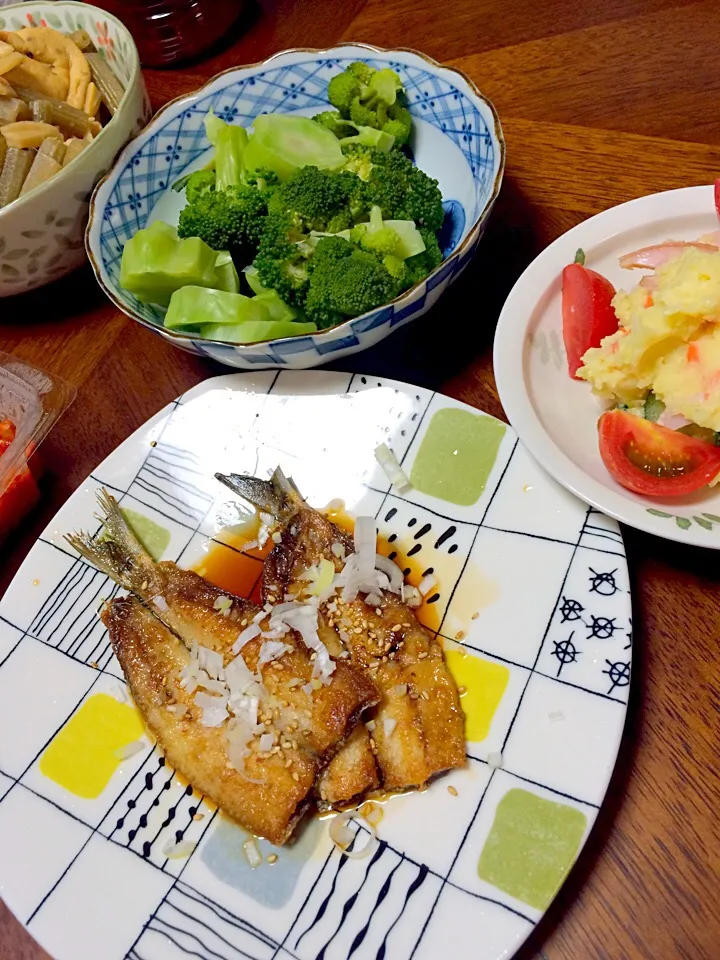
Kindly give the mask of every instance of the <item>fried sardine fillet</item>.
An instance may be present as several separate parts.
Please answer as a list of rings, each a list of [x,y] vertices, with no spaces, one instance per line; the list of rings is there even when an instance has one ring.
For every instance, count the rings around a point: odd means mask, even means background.
[[[148,728],[156,738],[169,763],[229,816],[251,832],[265,837],[273,843],[282,844],[287,840],[306,808],[318,768],[317,759],[301,748],[282,751],[263,758],[253,752],[246,758],[244,772],[237,771],[228,761],[226,736],[222,728],[204,726],[197,720],[192,696],[178,686],[171,702],[163,679],[178,675],[190,658],[186,646],[136,598],[128,596],[112,601],[103,611],[102,618],[109,631],[113,649],[120,663],[136,704]],[[175,709],[175,705],[186,706],[186,712]]]
[[[191,721],[199,726],[216,725],[226,739],[241,720],[249,732],[244,763],[280,756],[309,792],[314,779],[351,734],[364,710],[378,702],[379,694],[373,681],[350,661],[328,662],[322,681],[317,678],[316,655],[298,633],[284,625],[271,629],[269,611],[217,588],[192,571],[184,571],[171,562],[154,563],[130,529],[116,501],[106,492],[100,496],[103,530],[97,537],[79,533],[67,538],[78,551],[144,603],[145,619],[135,614],[131,620],[133,627],[156,620],[158,635],[175,638],[176,653],[183,645],[188,659],[153,679],[167,691],[166,709],[176,704],[187,705]],[[299,802],[280,797],[273,812],[276,820],[282,807],[288,818],[282,829],[274,819],[266,831],[258,829],[258,817],[250,808],[246,817],[241,795],[229,810],[225,793],[222,799],[203,787],[217,803],[244,826],[279,844],[289,837]],[[124,627],[122,642],[118,632],[121,619],[114,612],[116,600],[105,615],[112,642],[135,696],[133,669],[136,661],[122,649],[135,649],[128,638],[130,627]],[[178,771],[194,784],[207,781],[205,774],[190,761],[193,755],[175,744],[172,749]],[[283,792],[288,780],[284,774],[275,782],[275,760],[264,773],[268,788]],[[154,702],[138,690],[136,700],[145,719],[164,747],[168,747],[141,704]],[[226,749],[228,769],[236,764],[237,783],[242,772]],[[262,734],[271,734],[272,745],[260,748]],[[293,766],[298,750],[302,756],[301,769],[294,771]],[[142,669],[143,683],[150,684],[150,667]],[[206,689],[199,695],[189,696],[198,686]],[[214,712],[209,720],[204,711],[209,704]]]
[[[373,591],[371,604],[361,592],[353,599],[342,600],[342,591],[333,593],[320,607],[324,641],[331,650],[331,634],[337,647],[348,652],[350,661],[365,672],[381,692],[381,699],[373,713],[369,737],[357,732],[340,751],[323,774],[317,788],[321,799],[332,805],[341,804],[378,785],[387,790],[400,790],[420,786],[444,771],[466,765],[464,719],[456,685],[446,665],[441,646],[397,594],[389,590]],[[348,535],[321,513],[307,506],[291,482],[277,470],[270,482],[237,475],[217,478],[263,511],[277,517],[281,528],[281,540],[267,558],[263,578],[263,596],[299,595],[308,585],[308,571],[317,571],[323,562],[332,564],[335,574],[341,571],[354,546]]]

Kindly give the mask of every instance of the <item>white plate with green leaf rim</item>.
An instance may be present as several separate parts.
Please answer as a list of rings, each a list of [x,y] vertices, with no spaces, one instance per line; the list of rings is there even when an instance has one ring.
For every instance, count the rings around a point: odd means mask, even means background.
[[[677,498],[642,497],[624,488],[611,477],[600,458],[597,440],[597,422],[605,407],[594,397],[589,384],[569,378],[562,338],[561,277],[563,266],[573,261],[578,248],[585,250],[587,266],[607,277],[617,289],[633,289],[642,274],[620,268],[617,259],[625,253],[670,239],[693,240],[718,228],[712,186],[694,186],[639,198],[604,211],[568,231],[544,250],[528,267],[512,289],[501,312],[495,337],[493,365],[503,407],[521,439],[536,459],[559,483],[590,505],[627,524],[660,537],[720,550],[720,486]]]
[[[77,490],[38,540],[0,604],[0,892],[15,915],[57,960],[297,959],[424,960],[449,951],[460,960],[499,960],[512,955],[537,923],[572,867],[593,825],[614,765],[625,719],[631,662],[631,608],[625,552],[617,524],[572,497],[539,469],[506,425],[447,397],[397,382],[350,374],[269,371],[210,379],[161,411],[116,450]],[[263,863],[251,870],[242,850],[247,836],[177,777],[153,744],[121,761],[124,745],[137,740],[142,728],[96,610],[115,587],[66,546],[65,533],[94,526],[95,494],[103,485],[115,494],[157,554],[187,566],[203,562],[222,530],[239,505],[212,477],[217,470],[264,474],[279,463],[316,507],[342,497],[350,515],[374,514],[399,563],[420,576],[432,567],[439,583],[426,597],[419,615],[442,636],[448,663],[464,693],[468,764],[421,791],[385,800],[375,849],[366,859],[350,860],[330,844],[327,819],[307,822],[294,844],[275,851],[259,840]],[[412,489],[398,497],[373,457],[380,442],[390,445],[412,480]],[[195,846],[188,858],[168,859],[162,850],[180,839]]]

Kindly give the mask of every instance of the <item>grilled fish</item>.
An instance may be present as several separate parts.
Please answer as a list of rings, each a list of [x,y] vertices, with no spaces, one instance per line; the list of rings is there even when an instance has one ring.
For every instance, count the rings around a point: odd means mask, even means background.
[[[372,751],[377,767],[377,777],[385,790],[397,790],[420,786],[444,771],[465,765],[464,717],[455,683],[445,663],[441,646],[396,594],[386,590],[373,597],[380,603],[370,605],[361,597],[346,602],[336,594],[320,608],[324,631],[332,631],[349,654],[351,662],[365,672],[381,691],[381,700],[371,717],[372,732],[365,744],[358,733],[334,759],[319,786],[330,802],[336,804],[351,798],[342,794],[355,789],[364,777],[371,790],[373,777],[367,752]],[[329,560],[337,573],[344,567],[344,556],[354,549],[349,537],[324,515],[306,505],[296,488],[277,470],[270,482],[237,475],[216,476],[236,493],[279,520],[282,538],[267,558],[263,578],[263,595],[282,596],[300,591],[305,587],[308,569]],[[347,777],[355,769],[356,778]]]
[[[307,807],[318,768],[318,760],[301,748],[282,751],[262,758],[254,751],[246,758],[244,775],[228,763],[227,742],[223,728],[203,726],[193,715],[196,710],[191,695],[177,685],[172,697],[164,681],[179,674],[189,660],[189,653],[181,641],[136,598],[128,596],[113,601],[103,611],[102,618],[109,631],[112,645],[145,723],[156,738],[170,763],[200,791],[215,802],[224,812],[251,832],[265,837],[274,844],[284,844]]]
[[[115,499],[105,492],[98,497],[103,511],[103,532],[97,537],[79,533],[66,538],[79,552],[147,605],[149,614],[183,643],[187,652],[212,651],[221,656],[224,669],[234,662],[240,637],[246,635],[241,650],[242,664],[262,681],[259,718],[269,731],[280,734],[277,750],[286,751],[286,763],[300,749],[317,774],[330,760],[353,730],[362,712],[379,701],[379,692],[369,677],[347,660],[334,662],[331,675],[322,683],[315,675],[314,655],[296,632],[286,629],[281,638],[284,648],[277,658],[264,662],[262,657],[266,639],[260,631],[268,632],[269,612],[246,600],[227,594],[192,571],[184,571],[171,562],[154,563],[129,528]],[[182,691],[178,670],[164,675],[170,691]],[[193,784],[201,773],[192,765],[177,768]],[[117,617],[107,614],[112,643],[116,645]],[[198,724],[202,713],[192,701],[191,715]],[[183,756],[181,747],[174,746],[174,752]],[[285,788],[280,781],[274,787],[279,791]]]

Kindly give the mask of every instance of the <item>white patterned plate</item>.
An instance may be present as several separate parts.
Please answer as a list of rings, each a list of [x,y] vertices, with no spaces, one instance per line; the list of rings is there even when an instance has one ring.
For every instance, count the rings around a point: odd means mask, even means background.
[[[605,276],[619,289],[629,290],[635,287],[642,273],[620,269],[617,259],[624,253],[669,239],[690,240],[718,229],[712,186],[695,186],[646,196],[614,207],[586,220],[557,239],[530,264],[510,292],[498,322],[494,348],[494,370],[503,407],[521,439],[541,465],[566,488],[597,509],[629,525],[664,538],[720,550],[720,486],[677,498],[649,498],[629,492],[611,477],[600,458],[597,441],[597,423],[603,408],[588,384],[568,377],[562,337],[561,276],[563,266],[572,261],[579,246],[585,251],[588,265]]]
[[[413,386],[354,374],[269,372],[210,379],[164,409],[117,449],[67,502],[32,550],[0,604],[0,895],[41,944],[58,960],[243,960],[347,960],[424,960],[449,952],[459,959],[496,960],[512,955],[539,920],[572,866],[594,822],[612,771],[625,719],[631,660],[631,607],[624,549],[617,525],[569,495],[536,467],[509,427],[458,402]],[[331,847],[325,821],[310,821],[295,844],[251,871],[242,853],[246,835],[185,786],[151,745],[120,762],[115,751],[139,737],[138,720],[96,610],[113,585],[65,546],[64,533],[93,525],[96,491],[105,484],[127,508],[153,522],[156,548],[184,565],[207,561],[207,551],[229,550],[210,543],[234,508],[229,493],[212,479],[215,471],[264,472],[280,463],[317,507],[342,497],[350,514],[373,513],[401,563],[419,576],[432,566],[439,581],[420,614],[441,632],[467,715],[467,767],[440,779],[426,791],[386,800],[375,853],[363,860],[348,860]],[[380,441],[391,445],[414,483],[404,498],[393,494],[372,453]],[[162,848],[179,837],[197,845],[188,859],[167,859]],[[260,840],[264,858],[273,851]]]

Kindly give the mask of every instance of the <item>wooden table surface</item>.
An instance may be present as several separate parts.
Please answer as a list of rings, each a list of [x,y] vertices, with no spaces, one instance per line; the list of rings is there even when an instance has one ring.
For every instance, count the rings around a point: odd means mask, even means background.
[[[340,363],[343,368],[393,376],[437,388],[502,417],[491,364],[494,326],[503,300],[521,271],[544,246],[576,223],[616,203],[664,189],[711,182],[720,172],[720,3],[677,0],[485,0],[279,0],[248,16],[233,45],[196,64],[169,71],[146,71],[147,85],[155,108],[222,69],[257,60],[291,45],[322,46],[345,40],[414,47],[469,74],[498,109],[507,141],[507,168],[502,193],[475,263],[427,316],[370,351]],[[720,575],[717,554],[662,541],[626,528],[636,619],[633,681],[626,733],[606,804],[569,880],[519,955],[524,960],[718,960],[720,956],[720,784],[718,760],[718,607]],[[43,504],[0,549],[0,591],[4,590],[39,532],[86,475],[134,430],[178,393],[226,369],[176,350],[118,312],[101,294],[88,268],[38,294],[0,302],[0,346],[76,384],[78,397],[44,447],[49,467]],[[47,957],[0,903],[0,960],[39,960]],[[442,317],[463,327],[463,350],[448,336],[438,348],[433,329]]]

